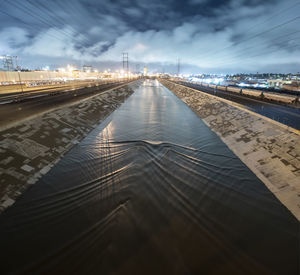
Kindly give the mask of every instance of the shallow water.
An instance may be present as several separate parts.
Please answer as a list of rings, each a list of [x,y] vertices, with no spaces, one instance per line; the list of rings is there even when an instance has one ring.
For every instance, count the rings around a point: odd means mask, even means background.
[[[145,81],[125,103],[104,121],[93,132],[71,151],[45,176],[21,197],[20,201],[0,216],[1,274],[17,273],[40,274],[297,274],[299,266],[299,223],[265,186],[183,102],[156,81]]]

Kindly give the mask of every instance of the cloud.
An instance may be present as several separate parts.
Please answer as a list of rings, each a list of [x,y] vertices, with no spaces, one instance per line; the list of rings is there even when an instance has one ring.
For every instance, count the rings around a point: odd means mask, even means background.
[[[3,53],[14,53],[29,61],[30,56],[41,63],[52,59],[58,62],[59,58],[77,63],[87,62],[95,64],[100,63],[111,64],[115,66],[116,62],[120,62],[122,52],[129,52],[129,56],[132,63],[149,64],[158,70],[175,68],[177,58],[181,59],[183,71],[227,72],[238,71],[260,71],[267,68],[273,71],[287,71],[296,67],[300,62],[299,58],[300,54],[298,45],[300,38],[298,27],[300,19],[269,31],[274,27],[298,16],[300,9],[300,5],[296,5],[293,1],[286,2],[278,1],[242,1],[234,0],[222,1],[192,0],[185,2],[172,0],[160,1],[154,0],[150,2],[145,0],[137,1],[130,0],[122,1],[106,1],[100,4],[94,0],[79,1],[75,0],[67,4],[60,3],[61,8],[57,10],[58,2],[55,0],[50,6],[50,12],[56,12],[57,21],[50,20],[50,15],[44,11],[44,19],[49,23],[48,27],[38,22],[37,27],[31,28],[19,22],[1,25],[0,32],[1,37],[0,48]],[[38,7],[33,13],[41,13],[42,9]]]
[[[18,48],[22,47],[28,40],[28,32],[25,30],[21,28],[13,27],[9,27],[1,30],[0,28],[0,38],[1,36],[0,43],[0,48],[3,53],[12,54],[16,52]]]

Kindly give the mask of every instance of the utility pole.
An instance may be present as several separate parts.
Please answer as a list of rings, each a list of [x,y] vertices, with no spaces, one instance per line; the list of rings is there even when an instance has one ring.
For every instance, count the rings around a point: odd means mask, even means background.
[[[123,59],[123,69],[124,73],[126,73],[128,79],[129,65],[129,57],[128,52],[124,52],[122,55]]]
[[[19,82],[21,88],[22,94],[24,92],[22,82],[20,73],[20,69],[18,65],[18,56],[14,56],[16,64],[16,68],[18,72]]]
[[[24,92],[22,83],[21,79],[20,70],[18,70],[19,83],[21,88],[22,94]]]
[[[15,63],[16,65],[15,69],[19,71],[20,67],[19,69],[18,62],[18,56],[13,56],[14,59],[15,57]]]

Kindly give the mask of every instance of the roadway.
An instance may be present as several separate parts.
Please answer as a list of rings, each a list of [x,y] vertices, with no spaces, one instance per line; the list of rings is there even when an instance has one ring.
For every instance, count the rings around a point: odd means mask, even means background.
[[[82,99],[121,85],[125,83],[120,81],[112,83],[94,83],[93,86],[90,82],[80,83],[72,83],[68,85],[60,85],[48,87],[42,87],[40,90],[36,89],[29,91],[22,95],[14,93],[4,98],[0,98],[0,128],[7,127],[14,123],[27,118],[65,105],[70,104]]]
[[[252,111],[284,124],[300,131],[300,108],[284,105],[274,103],[252,98],[246,96],[211,88],[202,86],[198,84],[183,82],[175,82],[185,86],[193,88],[200,91],[220,97],[240,104],[244,106],[248,109]]]

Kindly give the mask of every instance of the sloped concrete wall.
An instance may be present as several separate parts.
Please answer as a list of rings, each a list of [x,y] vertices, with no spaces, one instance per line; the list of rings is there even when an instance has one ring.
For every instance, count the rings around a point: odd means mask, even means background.
[[[220,98],[165,80],[161,80],[161,83],[180,98],[197,113],[200,117],[248,167],[254,172],[286,207],[300,220],[300,133],[296,130],[245,109],[242,106]]]
[[[72,105],[52,111],[22,122],[10,128],[0,131],[0,212],[15,202],[16,198],[39,179],[43,175],[47,173],[60,159],[60,158],[82,139],[102,121],[107,116],[120,106],[133,92],[132,88],[136,83],[131,84],[110,90],[104,93],[90,97]]]

